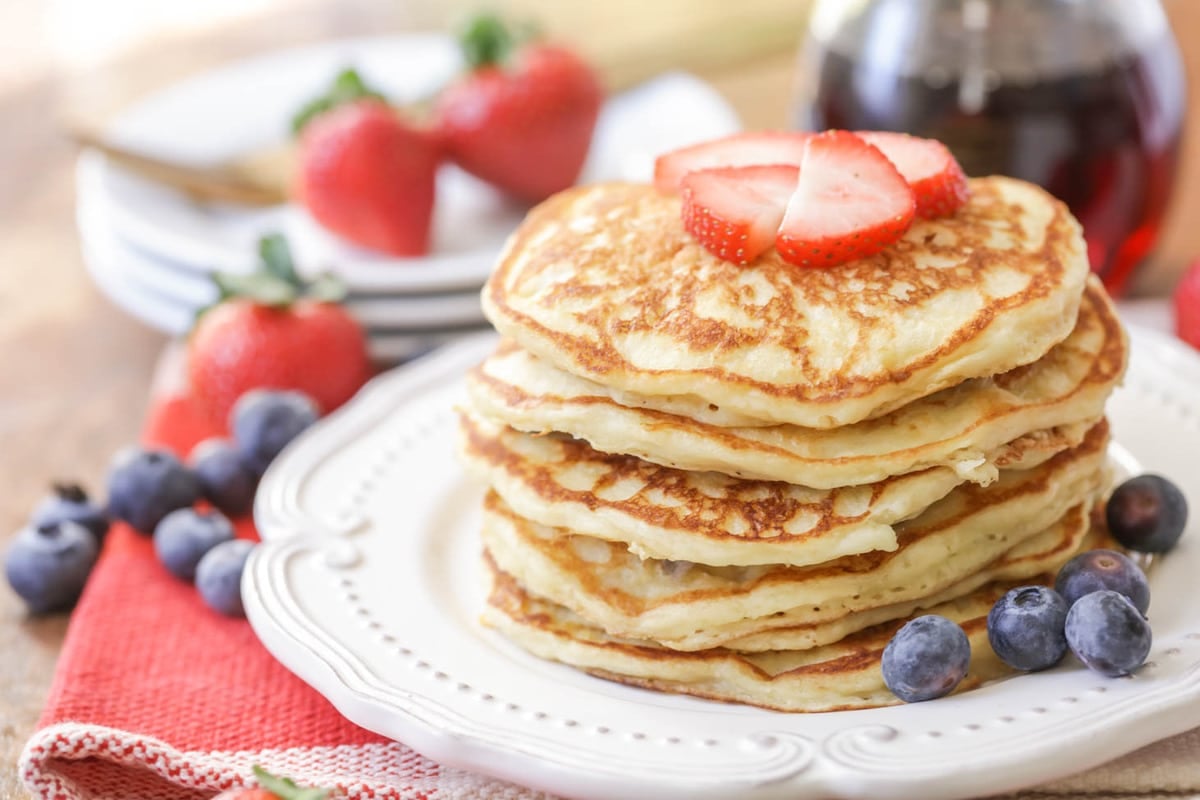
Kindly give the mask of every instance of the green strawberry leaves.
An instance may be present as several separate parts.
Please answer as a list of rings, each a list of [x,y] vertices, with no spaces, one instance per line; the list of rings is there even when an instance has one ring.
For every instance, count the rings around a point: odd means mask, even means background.
[[[274,794],[282,800],[327,800],[330,796],[330,791],[326,789],[300,787],[291,779],[275,776],[255,764],[252,770],[261,787]]]
[[[501,18],[495,14],[481,13],[468,21],[460,34],[459,41],[466,63],[472,70],[506,61],[515,44],[513,35]]]
[[[533,24],[510,25],[494,13],[482,12],[468,19],[458,34],[459,44],[467,66],[471,71],[494,65],[503,65],[509,62],[514,52],[529,41],[538,37],[540,32]]]
[[[303,284],[297,273],[287,240],[283,235],[275,233],[260,237],[258,250],[261,261],[267,273],[299,289],[303,288]]]
[[[259,304],[279,308],[290,306],[300,295],[296,287],[269,274],[262,272],[246,275],[231,273],[217,273],[212,277],[219,290],[218,302],[236,298],[248,298]]]
[[[541,37],[541,30],[531,22],[510,24],[497,14],[484,12],[471,16],[459,30],[458,39],[467,68],[473,70],[492,65],[505,65],[510,61],[514,53],[527,43]],[[291,133],[298,137],[307,125],[315,118],[342,105],[364,100],[388,101],[384,94],[367,83],[356,69],[348,67],[337,74],[331,84],[320,94],[306,102],[291,118]],[[409,112],[419,114],[432,98],[410,102],[406,107]]]
[[[218,291],[218,298],[213,304],[199,310],[196,315],[196,320],[217,304],[235,298],[247,299],[260,305],[281,309],[286,308],[302,297],[322,302],[339,303],[345,299],[347,291],[343,281],[329,273],[322,273],[307,281],[298,273],[286,238],[280,234],[270,234],[260,238],[258,246],[260,265],[256,271],[248,273],[215,272],[212,277]]]
[[[485,12],[469,18],[459,32],[458,39],[468,69],[473,70],[492,65],[503,65],[508,63],[514,53],[527,42],[540,37],[540,30],[532,23],[509,24],[496,14]],[[337,74],[331,84],[320,94],[304,103],[291,119],[291,133],[297,137],[314,118],[343,105],[364,100],[376,100],[388,104],[387,96],[366,82],[356,69],[348,67]],[[410,116],[420,116],[431,104],[431,96],[407,103],[405,107]]]
[[[322,273],[306,284],[305,291],[305,296],[324,302],[339,303],[346,299],[347,291],[345,284],[335,276],[328,273]]]
[[[370,99],[386,101],[385,97],[379,92],[366,84],[356,70],[348,67],[338,74],[329,88],[322,94],[307,102],[293,117],[291,125],[293,135],[298,135],[308,123],[318,116],[341,105],[359,100]]]

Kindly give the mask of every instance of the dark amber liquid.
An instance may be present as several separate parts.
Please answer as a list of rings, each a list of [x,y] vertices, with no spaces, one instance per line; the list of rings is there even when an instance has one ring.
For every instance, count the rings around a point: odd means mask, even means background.
[[[1093,71],[1053,76],[1016,85],[999,80],[978,111],[966,113],[959,108],[959,85],[952,80],[937,87],[925,79],[892,74],[829,51],[823,60],[815,100],[799,122],[801,127],[902,130],[943,141],[952,149],[969,175],[1006,174],[1038,183],[1066,202],[1084,227],[1092,267],[1114,294],[1121,293],[1135,267],[1149,254],[1164,215],[1177,162],[1185,95],[1173,41],[1167,40],[1114,59]]]

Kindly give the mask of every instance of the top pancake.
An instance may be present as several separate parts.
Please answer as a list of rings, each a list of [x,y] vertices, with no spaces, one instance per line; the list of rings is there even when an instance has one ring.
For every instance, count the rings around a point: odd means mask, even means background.
[[[608,184],[570,189],[535,208],[516,232],[482,293],[485,314],[502,333],[561,369],[616,389],[646,395],[686,395],[744,417],[817,428],[834,427],[873,417],[970,378],[999,373],[1037,360],[1072,331],[1089,268],[1080,228],[1065,206],[1037,187],[1008,178],[973,179],[971,200],[952,217],[917,221],[901,239],[877,255],[829,269],[806,269],[788,265],[772,250],[748,267],[725,262],[704,250],[681,228],[679,200],[642,185]]]

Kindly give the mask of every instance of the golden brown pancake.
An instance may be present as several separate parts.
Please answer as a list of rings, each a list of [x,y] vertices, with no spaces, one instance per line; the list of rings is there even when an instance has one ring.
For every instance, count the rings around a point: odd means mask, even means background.
[[[910,592],[901,592],[895,599],[877,595],[875,608],[860,601],[858,610],[822,610],[806,605],[727,625],[699,626],[689,633],[675,638],[624,633],[622,629],[607,631],[613,634],[647,638],[672,650],[695,651],[718,646],[746,652],[803,649],[830,644],[859,630],[961,597],[988,583],[1023,579],[1043,573],[1052,573],[1080,550],[1089,529],[1088,503],[1078,504],[1043,531],[1022,540],[974,573],[931,594],[913,598]],[[612,545],[585,537],[572,536],[565,540],[557,537],[551,546],[557,547],[553,563],[541,562],[530,571],[528,563],[520,563],[523,575],[531,575],[532,587],[548,588],[549,595],[534,591],[539,596],[561,599],[561,604],[587,619],[595,604],[583,598],[597,587],[614,595],[607,587],[619,583],[625,594],[648,594],[647,586],[684,575],[696,566],[686,562],[638,561],[635,556],[612,549]],[[497,520],[490,509],[485,520],[485,549],[494,560],[510,564],[512,542],[504,539],[522,526],[521,520]],[[525,547],[542,547],[535,530],[520,531]],[[559,584],[548,583],[541,570],[558,569]],[[871,575],[860,577],[864,588],[868,585]],[[600,580],[602,570],[616,574]],[[606,627],[600,619],[590,620],[599,627]],[[496,545],[494,557],[486,548]]]
[[[720,473],[677,470],[633,457],[601,453],[583,441],[560,435],[535,436],[491,423],[465,411],[460,420],[461,452],[468,467],[490,484],[519,514],[539,523],[622,543],[641,556],[692,561],[711,565],[814,564],[851,554],[896,549],[895,525],[919,514],[963,482],[962,476],[949,467],[933,467],[861,486],[815,489],[782,482],[743,480]],[[1031,434],[987,454],[988,460],[1013,469],[1033,467],[1081,441],[1090,428],[1082,425]]]
[[[619,390],[644,395],[683,395],[755,419],[818,428],[835,427],[878,416],[968,379],[1001,373],[1038,360],[1072,331],[1089,268],[1080,227],[1064,205],[1036,186],[1006,178],[973,179],[970,200],[951,217],[917,221],[901,239],[877,255],[829,269],[803,269],[783,262],[773,250],[748,267],[725,262],[704,250],[682,229],[679,200],[642,185],[608,184],[569,189],[534,208],[510,240],[482,295],[484,311],[500,332],[562,370]]]
[[[770,627],[839,620],[848,614],[931,597],[973,577],[1015,547],[1055,524],[1073,507],[1085,503],[1107,483],[1106,457],[1107,425],[1100,424],[1081,445],[1031,470],[1007,471],[989,488],[966,483],[920,516],[897,527],[899,545],[896,551],[860,554],[810,566],[713,567],[662,560],[644,561],[595,537],[578,536],[572,530],[538,525],[519,516],[493,492],[485,500],[483,543],[498,565],[534,594],[561,603],[615,636],[661,641],[727,641],[762,632]]]
[[[613,637],[561,606],[528,594],[516,580],[496,568],[485,556],[485,568],[492,582],[483,621],[535,655],[578,667],[599,677],[649,689],[793,712],[833,711],[893,705],[900,702],[884,685],[879,662],[884,648],[905,620],[885,623],[848,636],[837,643],[806,650],[741,653],[720,648],[687,653],[666,649],[651,643]],[[1010,672],[992,652],[987,640],[986,617],[993,603],[1014,584],[993,584],[929,610],[961,624],[972,646],[970,669],[958,692]],[[1051,583],[1053,577],[1046,575],[1023,583]]]

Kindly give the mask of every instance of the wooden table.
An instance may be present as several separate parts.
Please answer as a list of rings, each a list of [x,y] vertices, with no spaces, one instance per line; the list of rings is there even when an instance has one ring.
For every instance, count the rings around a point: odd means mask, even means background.
[[[73,175],[75,152],[60,134],[64,117],[104,118],[149,91],[223,62],[273,48],[327,37],[443,27],[468,3],[309,1],[289,4],[285,13],[275,1],[253,20],[145,41],[102,67],[63,71],[49,58],[45,69],[30,68],[14,81],[0,77],[0,315],[0,451],[4,467],[0,503],[0,544],[19,528],[51,479],[77,479],[99,492],[109,455],[136,436],[154,363],[165,339],[116,311],[89,283],[82,267],[74,223]],[[539,16],[551,34],[574,43],[601,64],[613,83],[672,66],[687,67],[713,83],[736,107],[748,128],[784,127],[794,66],[793,50],[804,18],[803,4],[781,0],[740,0],[733,16],[724,0],[703,3],[692,0],[608,0],[603,4],[563,3],[548,0],[512,0],[505,7]],[[66,618],[29,619],[6,586],[0,589],[0,798],[24,797],[13,765],[40,712],[66,627]],[[1200,253],[1200,156],[1200,3],[1167,0],[1191,76],[1189,129],[1175,202],[1144,290],[1164,291],[1183,264]],[[0,53],[28,53],[41,28],[35,10],[0,28]]]

